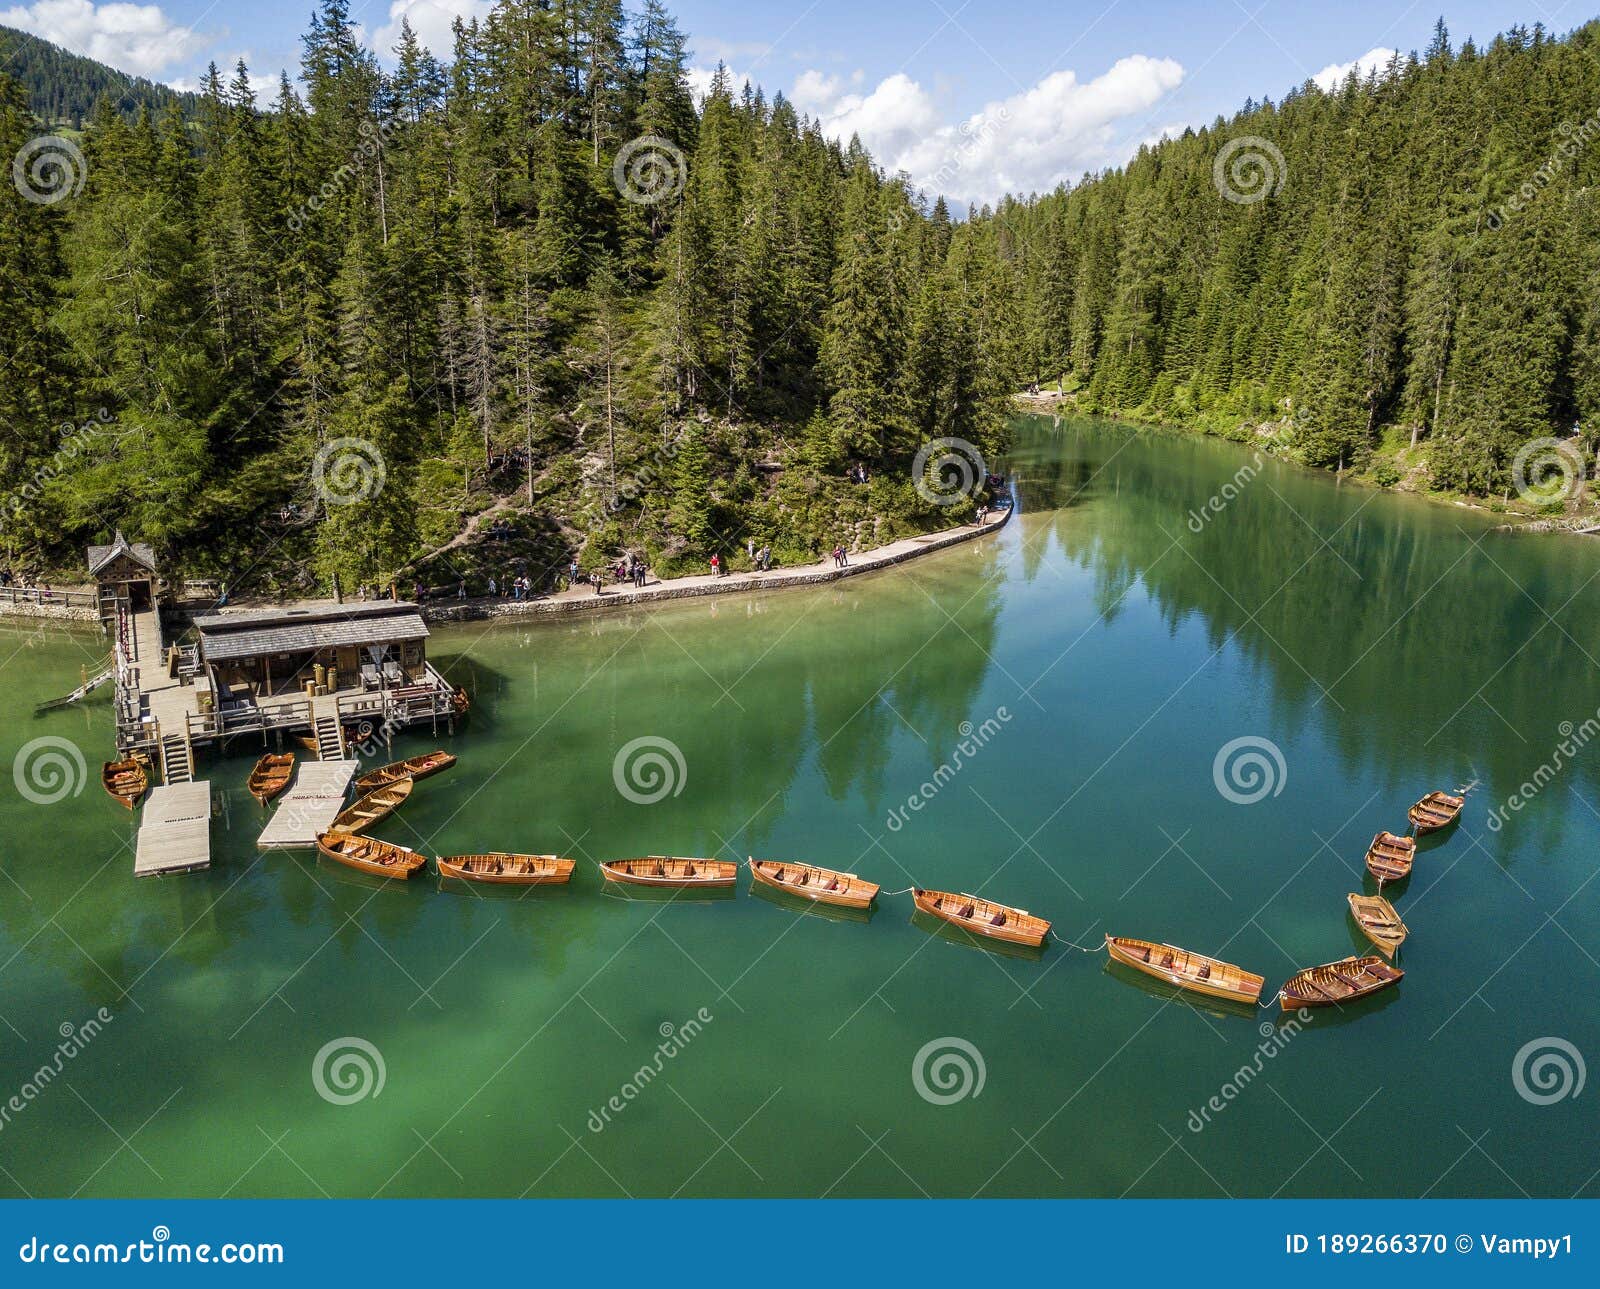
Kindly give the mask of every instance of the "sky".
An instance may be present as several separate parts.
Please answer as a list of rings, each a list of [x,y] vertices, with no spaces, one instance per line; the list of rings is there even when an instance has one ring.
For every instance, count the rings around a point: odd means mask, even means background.
[[[963,206],[1047,189],[1129,159],[1140,145],[1232,113],[1247,99],[1277,98],[1309,79],[1330,87],[1353,65],[1365,69],[1427,45],[1435,18],[1444,16],[1455,44],[1470,35],[1482,41],[1512,25],[1540,23],[1560,35],[1595,15],[1572,0],[1195,0],[1005,0],[673,0],[666,1],[690,39],[694,82],[702,89],[719,61],[772,94],[780,91],[842,141],[856,133],[885,169],[906,171],[918,187]],[[312,0],[163,0],[149,4],[74,0],[0,0],[0,24],[25,29],[130,73],[193,89],[208,60],[230,67],[242,56],[269,93],[280,67],[294,71]],[[387,61],[403,15],[437,54],[448,56],[450,18],[487,14],[493,0],[351,0],[352,18]]]

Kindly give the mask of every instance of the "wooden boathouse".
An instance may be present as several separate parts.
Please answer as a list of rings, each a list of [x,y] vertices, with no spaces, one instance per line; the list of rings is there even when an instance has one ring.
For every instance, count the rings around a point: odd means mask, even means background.
[[[423,724],[453,732],[461,695],[426,658],[429,631],[416,604],[396,600],[294,603],[267,609],[220,610],[193,618],[193,639],[168,641],[160,617],[160,579],[153,550],[148,544],[128,542],[119,531],[113,543],[87,551],[102,620],[113,641],[110,678],[114,680],[115,737],[118,754],[147,753],[161,781],[146,804],[139,840],[136,874],[188,871],[209,866],[209,786],[194,781],[197,748],[226,747],[239,738],[282,747],[285,734],[306,740],[321,761],[338,762],[340,794],[354,771],[353,744],[378,741],[405,727]]]

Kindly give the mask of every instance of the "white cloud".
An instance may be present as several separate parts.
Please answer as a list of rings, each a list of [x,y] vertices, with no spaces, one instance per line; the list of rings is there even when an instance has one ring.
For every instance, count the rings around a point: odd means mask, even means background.
[[[1325,92],[1332,92],[1338,88],[1352,69],[1357,70],[1359,76],[1365,78],[1370,72],[1383,69],[1396,54],[1397,50],[1378,46],[1351,62],[1329,64],[1310,79]]]
[[[206,41],[191,28],[172,22],[158,5],[123,3],[94,4],[89,0],[36,0],[34,4],[0,10],[0,24],[25,30],[79,54],[88,56],[129,74],[152,77],[197,52]]]
[[[399,42],[403,19],[408,20],[420,43],[441,60],[451,59],[454,49],[452,22],[458,15],[466,24],[477,18],[481,23],[494,8],[493,0],[391,0],[386,24],[369,33],[363,30],[362,36],[386,64],[393,64],[393,49]]]
[[[1082,84],[1071,70],[1052,73],[1025,92],[989,104],[957,124],[947,124],[932,94],[904,73],[895,73],[868,93],[845,92],[841,79],[808,69],[795,84],[796,104],[820,120],[824,132],[844,142],[857,133],[876,161],[890,171],[905,170],[917,186],[957,201],[991,202],[1002,194],[1048,190],[1064,179],[1125,161],[1151,127],[1144,117],[1183,82],[1184,68],[1172,59],[1134,55],[1120,59],[1102,75]]]

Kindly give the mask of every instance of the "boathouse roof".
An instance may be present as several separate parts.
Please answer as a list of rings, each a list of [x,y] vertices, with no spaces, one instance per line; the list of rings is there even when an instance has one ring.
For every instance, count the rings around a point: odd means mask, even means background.
[[[329,601],[297,604],[262,610],[234,611],[195,617],[194,624],[200,633],[204,656],[212,663],[262,655],[402,642],[426,638],[430,633],[415,604],[403,601],[382,601],[348,604]]]
[[[118,557],[126,557],[138,563],[154,574],[156,570],[156,559],[154,549],[150,544],[142,542],[129,543],[119,529],[112,543],[107,545],[90,545],[87,550],[87,561],[91,576],[97,574]]]

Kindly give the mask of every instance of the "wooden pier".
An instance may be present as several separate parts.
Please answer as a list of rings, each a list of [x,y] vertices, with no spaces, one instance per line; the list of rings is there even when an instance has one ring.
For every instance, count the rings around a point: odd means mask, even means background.
[[[136,877],[155,876],[207,869],[210,865],[210,836],[211,794],[209,783],[188,781],[154,788],[144,804],[137,838],[134,871]]]
[[[304,761],[298,765],[293,784],[281,800],[256,845],[262,849],[313,848],[318,834],[327,830],[344,805],[348,786],[358,766],[355,760]]]

